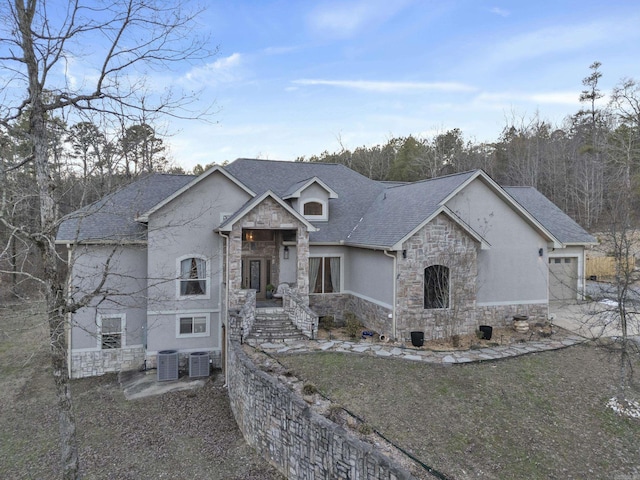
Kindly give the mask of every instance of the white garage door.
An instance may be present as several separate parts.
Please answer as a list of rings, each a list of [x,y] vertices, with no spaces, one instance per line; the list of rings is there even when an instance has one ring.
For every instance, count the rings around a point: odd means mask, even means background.
[[[550,300],[576,300],[577,296],[578,280],[578,259],[575,257],[555,257],[549,259],[549,296]]]

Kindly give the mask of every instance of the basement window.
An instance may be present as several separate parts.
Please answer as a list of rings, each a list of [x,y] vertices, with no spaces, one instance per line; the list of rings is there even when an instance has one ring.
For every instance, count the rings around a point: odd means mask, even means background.
[[[120,349],[124,344],[124,331],[125,317],[122,313],[117,315],[98,315],[98,344],[100,349]]]
[[[209,336],[209,325],[210,323],[208,314],[202,314],[200,315],[182,315],[178,316],[177,327],[177,337],[188,337]]]

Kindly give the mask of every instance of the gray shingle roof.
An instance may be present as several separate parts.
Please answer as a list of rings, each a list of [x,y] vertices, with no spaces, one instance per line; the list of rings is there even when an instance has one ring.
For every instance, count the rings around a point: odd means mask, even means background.
[[[595,243],[598,241],[586,231],[570,217],[537,190],[533,187],[504,187],[504,189],[510,195],[524,208],[553,234],[557,238],[563,243],[568,244],[574,243],[576,244]]]
[[[383,248],[393,246],[433,214],[447,197],[477,172],[473,171],[407,184],[373,181],[342,165],[334,164],[238,159],[224,168],[258,196],[269,190],[281,198],[316,176],[340,196],[329,200],[329,221],[313,223],[320,231],[310,233],[310,241],[370,246]],[[135,220],[136,216],[146,212],[197,177],[187,175],[151,174],[64,218],[59,229],[57,239],[61,241],[133,241],[146,239],[146,226]],[[506,191],[523,207],[563,243],[593,243],[595,239],[533,187],[507,187]]]
[[[143,213],[190,182],[196,177],[187,175],[151,174],[132,183],[104,197],[98,201],[64,217],[58,230],[57,241],[133,241],[146,239],[146,226],[134,220],[136,216]]]
[[[268,190],[272,191],[281,198],[292,191],[292,186],[300,184],[315,176],[322,180],[328,187],[338,193],[339,198],[329,200],[329,222],[312,222],[320,231],[310,233],[310,242],[337,242],[344,240],[358,222],[364,215],[384,187],[380,182],[373,181],[342,165],[335,164],[260,160],[250,159],[238,159],[224,168],[258,195]]]
[[[422,223],[438,209],[445,198],[474,174],[474,171],[459,174],[446,176],[403,185],[391,186],[379,194],[357,226],[346,240],[347,243],[385,247],[394,245]]]

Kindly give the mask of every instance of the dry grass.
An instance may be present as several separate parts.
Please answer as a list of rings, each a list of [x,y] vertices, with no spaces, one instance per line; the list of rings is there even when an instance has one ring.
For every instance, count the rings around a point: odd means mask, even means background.
[[[298,377],[314,385],[324,394],[433,468],[454,479],[543,479],[626,478],[640,474],[640,420],[616,416],[605,404],[615,392],[617,373],[616,358],[602,348],[587,345],[492,362],[445,366],[338,353],[325,353],[278,356],[279,360]],[[637,363],[634,394],[640,397]]]
[[[233,418],[226,393],[219,379],[212,377],[203,388],[195,391],[178,392],[132,401],[126,401],[114,374],[72,382],[82,476],[86,479],[267,479],[282,478],[246,444]],[[0,308],[0,478],[8,480],[19,479],[60,479],[56,407],[53,382],[47,353],[46,330],[39,304]]]

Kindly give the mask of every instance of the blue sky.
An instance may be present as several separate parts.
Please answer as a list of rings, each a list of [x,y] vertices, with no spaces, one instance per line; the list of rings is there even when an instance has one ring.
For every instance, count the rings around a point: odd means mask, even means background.
[[[247,157],[292,160],[299,156],[339,150],[341,143],[347,148],[384,143],[391,137],[409,135],[430,136],[458,127],[469,141],[495,141],[508,120],[526,121],[538,112],[541,118],[556,123],[578,110],[582,79],[590,73],[588,66],[598,59],[602,64],[601,90],[607,92],[625,76],[640,80],[640,1],[547,1],[487,2],[480,0],[430,1],[411,0],[289,1],[211,1],[201,21],[220,51],[208,64],[181,71],[179,81],[202,86],[201,100],[217,102],[213,125],[194,121],[171,123],[174,135],[167,140],[176,163],[188,169],[196,165]]]

